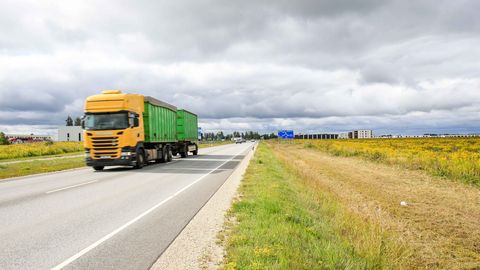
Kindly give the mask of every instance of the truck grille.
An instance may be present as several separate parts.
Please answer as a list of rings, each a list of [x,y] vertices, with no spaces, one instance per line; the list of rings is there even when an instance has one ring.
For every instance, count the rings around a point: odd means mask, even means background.
[[[92,157],[96,159],[109,158],[118,158],[120,154],[119,143],[118,137],[93,137],[91,138],[92,142]]]

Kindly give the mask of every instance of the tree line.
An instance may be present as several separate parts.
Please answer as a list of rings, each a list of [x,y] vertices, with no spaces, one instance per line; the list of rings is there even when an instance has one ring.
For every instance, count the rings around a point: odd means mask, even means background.
[[[81,123],[82,121],[80,117],[76,117],[75,120],[70,116],[69,115],[65,121],[66,121],[66,126],[81,126]]]

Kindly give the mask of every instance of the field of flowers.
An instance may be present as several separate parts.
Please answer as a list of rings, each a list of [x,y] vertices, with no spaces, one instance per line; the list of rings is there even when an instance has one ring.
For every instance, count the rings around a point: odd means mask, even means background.
[[[80,142],[39,142],[37,143],[22,144],[6,145],[0,145],[0,160],[21,158],[30,157],[42,156],[49,155],[54,155],[68,153],[79,152],[83,151],[83,144]]]
[[[433,175],[440,176],[473,184],[480,185],[480,138],[416,138],[414,139],[380,139],[358,140],[297,140],[297,143],[302,144],[307,148],[313,148],[338,156],[357,156],[379,162],[401,166],[410,169],[424,170]]]

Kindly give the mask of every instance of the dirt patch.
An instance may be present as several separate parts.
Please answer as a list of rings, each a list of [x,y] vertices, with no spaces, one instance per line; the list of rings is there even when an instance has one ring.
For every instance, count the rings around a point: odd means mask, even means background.
[[[480,189],[438,177],[432,177],[423,172],[407,170],[354,158],[334,157],[313,149],[304,149],[302,146],[271,144],[277,156],[286,161],[302,176],[305,184],[322,192],[329,192],[338,197],[341,202],[353,212],[367,219],[377,223],[387,230],[393,232],[398,237],[398,241],[404,243],[412,248],[412,265],[416,267],[429,268],[468,269],[480,267]]]

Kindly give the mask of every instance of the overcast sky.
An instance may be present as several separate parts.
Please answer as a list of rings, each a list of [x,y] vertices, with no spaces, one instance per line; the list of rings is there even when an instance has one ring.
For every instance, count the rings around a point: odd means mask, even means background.
[[[341,131],[362,128],[373,129],[377,133],[480,132],[480,1],[446,0],[419,1],[347,0],[324,1],[320,0],[231,1],[217,0],[168,1],[148,0],[122,1],[115,0],[49,1],[2,0],[0,11],[0,131],[50,133],[59,125],[63,125],[67,115],[82,115],[84,98],[105,89],[117,89],[149,95],[198,113],[203,130],[256,130],[264,132],[287,128],[298,132],[321,131]]]

